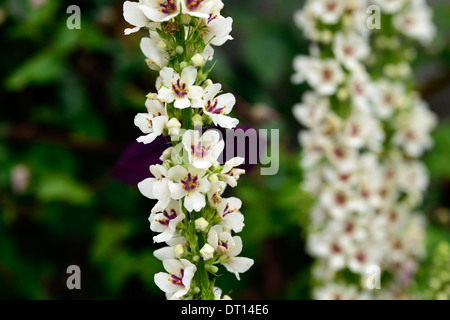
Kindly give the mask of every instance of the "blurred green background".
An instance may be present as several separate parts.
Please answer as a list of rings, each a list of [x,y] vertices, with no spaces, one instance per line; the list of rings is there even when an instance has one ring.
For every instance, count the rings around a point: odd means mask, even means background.
[[[41,299],[163,299],[164,295],[153,282],[153,275],[163,269],[160,261],[153,257],[153,251],[161,246],[154,244],[147,219],[153,203],[141,195],[135,186],[126,184],[113,177],[110,172],[126,149],[140,134],[133,122],[135,114],[144,110],[145,95],[153,89],[156,73],[147,68],[138,44],[145,31],[125,37],[122,31],[128,27],[122,16],[122,0],[59,1],[55,0],[1,0],[0,5],[0,58],[1,76],[0,99],[0,298]],[[242,122],[260,128],[277,128],[281,130],[280,170],[277,176],[260,176],[258,168],[254,168],[231,193],[242,199],[246,226],[241,234],[244,245],[243,255],[255,259],[255,265],[238,281],[226,271],[216,283],[235,299],[310,299],[310,259],[304,251],[303,228],[308,222],[308,211],[313,201],[298,187],[302,176],[299,167],[300,154],[296,136],[300,128],[291,114],[292,106],[299,101],[304,88],[290,85],[291,65],[295,55],[308,52],[302,34],[292,22],[292,13],[303,6],[300,0],[225,0],[223,15],[234,18],[233,40],[216,49],[217,64],[212,74],[213,82],[222,82],[226,91],[233,92],[239,100],[234,112]],[[450,6],[447,1],[433,1],[436,22],[440,31],[439,37],[430,49],[421,51],[415,67],[418,87],[439,117],[441,124],[434,134],[436,148],[427,155],[426,162],[431,174],[431,186],[423,209],[428,218],[428,256],[422,263],[414,289],[431,298],[429,282],[436,275],[450,270],[439,252],[449,250],[443,241],[450,242],[450,110]],[[83,289],[71,291],[66,288],[66,268],[73,264],[81,266]],[[81,8],[81,30],[68,30],[66,8],[74,3]]]

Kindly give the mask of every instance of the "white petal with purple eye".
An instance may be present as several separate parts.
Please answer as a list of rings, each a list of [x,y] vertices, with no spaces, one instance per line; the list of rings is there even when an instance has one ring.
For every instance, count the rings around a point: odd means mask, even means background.
[[[125,30],[125,35],[129,35],[130,34],[138,31],[149,24],[149,20],[142,12],[139,8],[139,3],[129,1],[125,1],[123,5],[123,15],[125,20],[130,24],[135,26],[135,28],[129,28]]]
[[[243,257],[229,257],[227,261],[223,264],[228,271],[235,274],[236,277],[239,281],[240,279],[239,273],[243,273],[249,270],[252,265],[254,264],[254,260],[249,258]]]

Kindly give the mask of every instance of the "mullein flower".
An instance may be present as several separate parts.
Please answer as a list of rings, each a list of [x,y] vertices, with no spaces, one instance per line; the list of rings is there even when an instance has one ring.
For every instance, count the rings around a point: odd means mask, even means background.
[[[163,262],[166,272],[157,273],[154,278],[156,284],[166,295],[167,299],[179,300],[194,299],[229,299],[215,284],[219,270],[216,265],[220,264],[239,279],[241,273],[245,272],[254,264],[253,260],[239,256],[242,250],[242,238],[233,234],[243,231],[244,217],[241,212],[242,202],[236,197],[222,198],[226,186],[236,187],[239,178],[246,171],[237,167],[243,164],[244,158],[232,158],[222,165],[218,161],[225,146],[219,131],[212,128],[201,134],[204,124],[217,126],[227,129],[235,128],[239,122],[230,114],[237,101],[231,93],[221,93],[222,86],[207,79],[211,70],[204,69],[205,65],[213,59],[214,51],[213,46],[219,46],[232,39],[230,35],[233,19],[223,17],[220,13],[224,5],[221,0],[141,0],[137,2],[125,1],[124,6],[124,19],[135,27],[124,30],[127,35],[144,28],[150,32],[141,39],[140,46],[149,68],[159,72],[155,85],[156,91],[147,95],[147,113],[139,113],[135,118],[135,125],[145,134],[136,140],[145,144],[153,143],[160,135],[172,146],[161,149],[162,155],[158,158],[163,163],[150,165],[150,177],[138,183],[138,189],[146,197],[156,201],[149,218],[150,228],[155,234],[153,241],[166,244],[154,252],[154,256]]]
[[[197,77],[197,69],[193,67],[184,68],[180,76],[174,69],[165,67],[161,70],[160,75],[162,82],[162,86],[158,91],[158,99],[167,103],[174,103],[174,107],[180,109],[185,109],[191,107],[198,108],[201,104],[202,98],[204,93],[202,87],[194,84]]]
[[[167,259],[162,262],[167,273],[162,272],[155,275],[155,281],[158,287],[167,294],[168,299],[178,299],[182,297],[189,291],[192,280],[196,271],[196,266],[187,260],[185,259],[178,260],[176,259]]]
[[[210,190],[210,183],[206,176],[206,170],[197,168],[192,165],[189,165],[188,169],[181,166],[176,166],[171,168],[168,173],[171,179],[169,182],[170,195],[172,198],[177,200],[184,199],[184,207],[190,212],[195,211],[199,211],[206,206],[205,194]]]
[[[199,169],[208,169],[215,163],[222,152],[224,148],[224,141],[220,140],[220,136],[217,131],[209,130],[204,133],[200,138],[200,132],[193,130],[189,130],[184,133],[182,140],[183,145],[188,155],[189,161],[193,166]]]
[[[428,184],[428,177],[425,167],[416,159],[432,146],[430,133],[436,125],[436,118],[411,89],[412,68],[405,59],[408,48],[401,48],[402,37],[408,37],[424,43],[431,41],[435,30],[431,20],[431,12],[423,0],[372,0],[382,8],[384,22],[390,19],[393,27],[388,37],[383,33],[385,29],[371,33],[366,25],[368,1],[345,0],[307,0],[303,10],[294,15],[294,20],[312,43],[310,56],[299,56],[294,59],[292,83],[307,82],[312,90],[303,96],[303,101],[294,107],[294,116],[307,128],[299,134],[299,141],[303,148],[302,165],[305,177],[302,186],[319,200],[311,212],[311,224],[307,241],[307,250],[317,261],[313,270],[319,284],[312,294],[318,299],[340,299],[397,298],[404,295],[417,269],[417,259],[423,255],[423,219],[418,218],[415,209],[421,203]],[[369,294],[356,288],[367,279],[367,272],[374,264],[391,277],[383,294]],[[348,272],[356,275],[356,282],[341,277]],[[377,60],[372,52],[372,46],[376,48]]]
[[[158,100],[147,99],[146,104],[147,109],[148,113],[141,113],[136,116],[134,122],[137,127],[139,127],[142,132],[146,134],[146,135],[138,138],[137,141],[147,144],[153,142],[156,138],[162,134],[165,127],[169,119],[163,106]]]

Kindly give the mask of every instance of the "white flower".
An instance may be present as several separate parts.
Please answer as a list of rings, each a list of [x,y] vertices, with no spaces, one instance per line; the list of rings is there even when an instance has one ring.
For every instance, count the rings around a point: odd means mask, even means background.
[[[322,95],[329,96],[335,94],[339,85],[340,85],[344,78],[344,74],[338,62],[334,59],[326,59],[322,60],[318,59],[311,59],[307,74],[305,75],[307,80],[308,84],[320,94]]]
[[[236,127],[239,122],[237,119],[227,116],[232,110],[236,102],[234,95],[230,93],[220,95],[216,98],[222,87],[220,84],[212,84],[207,87],[204,92],[203,101],[202,105],[204,114],[208,115],[216,126],[220,126],[227,129],[232,129]]]
[[[311,3],[311,9],[316,15],[320,19],[326,24],[334,24],[338,23],[345,9],[345,4],[347,0],[316,0]]]
[[[342,138],[343,143],[351,148],[359,148],[368,147],[373,150],[379,150],[384,142],[385,135],[383,130],[380,125],[378,120],[371,115],[363,112],[356,111],[347,119],[344,128],[344,132]]]
[[[313,130],[309,131],[301,131],[298,136],[299,137],[299,141],[303,148],[302,166],[305,168],[311,168],[321,160],[325,153],[330,147],[331,142],[329,138],[324,135],[318,130]]]
[[[134,124],[141,129],[142,132],[147,134],[138,138],[137,141],[143,143],[148,144],[154,141],[158,136],[162,134],[165,126],[168,121],[168,118],[165,109],[159,101],[155,100],[147,99],[146,104],[147,109],[148,113],[141,113],[137,115],[134,120]]]
[[[163,261],[164,268],[168,273],[161,272],[156,274],[154,278],[156,285],[163,291],[168,294],[170,294],[171,298],[176,299],[183,297],[187,293],[190,288],[192,280],[196,271],[196,266],[184,258],[179,260],[175,259],[168,259]]]
[[[418,198],[416,202],[421,202],[423,194],[426,190],[429,184],[429,180],[428,173],[427,169],[423,163],[418,161],[412,161],[403,164],[398,170],[398,186],[400,190],[405,192],[409,196]]]
[[[397,118],[394,123],[394,128],[397,130],[393,138],[394,144],[404,150],[407,155],[414,157],[420,157],[425,151],[433,146],[433,141],[430,134],[437,124],[437,118],[428,108],[425,102],[419,100],[415,102],[411,111],[402,112]]]
[[[223,8],[223,4],[221,0],[181,0],[182,12],[190,15],[196,17],[203,18],[207,18],[213,13],[217,10],[219,11]]]
[[[179,251],[180,245],[183,249],[183,253],[187,246],[187,244],[186,239],[177,232],[176,232],[171,239],[167,241],[168,246],[164,247],[161,248],[154,251],[154,256],[161,261],[163,261],[167,259],[177,259],[181,258],[178,251]]]
[[[388,14],[396,13],[402,9],[408,0],[372,0],[373,2],[381,7],[382,11]]]
[[[151,225],[150,227],[152,231],[161,233],[153,238],[155,242],[164,242],[170,240],[173,236],[176,230],[177,226],[185,217],[185,216],[182,210],[180,201],[171,200],[165,210],[161,212],[156,213],[152,213],[149,218]]]
[[[199,169],[207,169],[211,167],[213,163],[215,163],[222,152],[224,148],[224,142],[221,138],[219,133],[214,130],[209,130],[204,133],[201,137],[199,131],[193,130],[188,130],[183,134],[182,142],[184,147],[187,152],[190,164]]]
[[[206,28],[203,35],[205,42],[215,46],[222,46],[226,41],[234,39],[230,34],[232,27],[233,19],[230,17],[225,18],[219,15],[215,14],[211,14],[205,22]]]
[[[234,273],[239,281],[240,280],[239,273],[245,272],[252,266],[254,262],[252,259],[241,257],[236,257],[241,253],[242,249],[242,241],[240,237],[236,236],[232,237],[230,233],[225,231],[222,226],[216,225],[209,230],[207,242],[215,249],[217,253],[221,255],[224,255],[228,258],[222,263],[228,271]]]
[[[326,150],[326,154],[328,159],[338,171],[342,172],[347,173],[354,169],[357,163],[358,159],[358,154],[357,149],[348,147],[342,143],[336,142],[330,145],[328,149]]]
[[[403,84],[399,82],[392,82],[385,80],[379,80],[373,88],[373,92],[371,95],[371,99],[376,112],[382,119],[386,119],[392,116],[392,115],[396,109],[401,107],[401,104],[405,96],[405,89]]]
[[[291,80],[293,84],[299,84],[303,82],[307,79],[307,74],[309,70],[310,65],[313,60],[310,56],[299,55],[294,58],[293,63],[293,68],[295,72],[293,76],[292,74]]]
[[[163,86],[158,91],[158,99],[170,103],[174,102],[175,108],[182,109],[191,107],[196,108],[201,107],[203,93],[203,89],[199,86],[194,86],[197,76],[197,69],[191,66],[183,69],[181,76],[171,68],[165,67],[161,70],[160,75]]]
[[[393,19],[394,26],[401,32],[410,38],[417,39],[425,45],[428,45],[435,37],[437,32],[436,27],[433,23],[433,14],[431,9],[430,9],[425,1],[412,0],[410,5],[407,10],[405,10],[397,14]]]
[[[355,33],[343,34],[345,33],[337,33],[334,38],[333,51],[337,59],[349,70],[353,70],[359,66],[360,62],[367,58],[370,53],[370,48],[366,39],[363,37]]]
[[[217,211],[218,215],[222,218],[221,224],[226,227],[236,232],[241,232],[244,226],[244,216],[239,211],[242,205],[242,201],[240,199],[233,197],[223,199],[217,207]]]
[[[372,85],[369,74],[365,71],[359,70],[354,70],[349,76],[347,81],[348,85],[347,86],[350,92],[350,96],[352,100],[353,105],[361,111],[367,113],[371,111],[370,99],[369,98],[371,93],[373,92]]]
[[[243,164],[245,159],[240,157],[236,157],[227,161],[224,165],[222,170],[220,174],[220,179],[225,182],[232,187],[238,186],[237,185],[237,181],[240,177],[240,175],[245,174],[245,170],[234,168],[239,165]]]
[[[299,29],[303,30],[307,38],[312,38],[310,39],[314,40],[318,39],[313,35],[317,33],[317,29],[318,19],[312,9],[312,2],[306,2],[302,10],[296,11],[293,18],[295,23],[299,28]]]
[[[206,170],[196,168],[191,165],[187,169],[181,166],[176,166],[171,168],[168,173],[171,179],[168,184],[172,198],[178,200],[184,198],[184,206],[189,212],[196,211],[200,211],[206,204],[205,193],[209,191],[210,183],[205,175],[206,174]]]
[[[203,259],[206,261],[213,258],[215,250],[212,246],[207,243],[207,244],[204,245],[200,251],[200,253]]]
[[[330,283],[325,286],[318,288],[314,290],[314,299],[319,300],[360,300],[359,295],[355,286],[341,284],[339,283]]]
[[[207,194],[208,196],[209,203],[211,207],[215,208],[223,201],[222,197],[221,197],[227,185],[225,182],[217,180],[211,182],[210,189]]]
[[[170,58],[168,51],[160,48],[159,43],[163,41],[156,31],[150,31],[150,38],[145,38],[145,37],[141,39],[140,46],[141,50],[147,58],[147,64],[150,68],[150,69],[159,71],[162,68],[167,66]]]
[[[167,170],[161,165],[151,165],[150,168],[150,172],[153,174],[154,178],[148,178],[139,183],[138,187],[141,193],[146,197],[152,199],[158,200],[157,204],[153,207],[152,212],[163,211],[168,205],[170,201],[170,195],[168,174]]]
[[[220,288],[216,287],[214,287],[213,290],[214,296],[216,301],[217,300],[231,300],[231,298],[227,295],[223,295],[222,297],[222,290]]]
[[[314,127],[320,123],[324,119],[325,115],[329,108],[329,101],[325,98],[319,96],[315,93],[310,91],[303,94],[303,102],[299,104],[294,105],[293,109],[293,113],[297,120],[305,126],[309,128]]]
[[[179,14],[180,0],[139,0],[139,9],[143,12],[146,17],[152,21],[156,22],[160,22],[167,21],[175,17]]]
[[[144,27],[149,27],[152,25],[151,21],[147,18],[139,7],[140,3],[137,2],[125,1],[123,5],[123,15],[125,20],[136,27],[132,28],[127,28],[124,32],[126,36],[130,34],[138,31]]]
[[[346,218],[353,213],[358,212],[362,213],[366,212],[367,206],[355,193],[348,189],[340,188],[342,189],[331,187],[322,191],[319,197],[320,204],[327,209],[331,216],[335,219],[341,220]]]
[[[380,248],[374,247],[374,245],[370,243],[359,243],[354,251],[349,258],[348,265],[349,268],[352,272],[364,275],[369,267],[373,265],[380,265]]]
[[[347,240],[340,237],[340,235],[336,234],[327,233],[323,232],[310,235],[308,239],[307,246],[307,250],[313,255],[327,260],[328,266],[331,270],[336,271],[344,268],[346,264],[347,259],[347,255],[349,252],[351,247]]]

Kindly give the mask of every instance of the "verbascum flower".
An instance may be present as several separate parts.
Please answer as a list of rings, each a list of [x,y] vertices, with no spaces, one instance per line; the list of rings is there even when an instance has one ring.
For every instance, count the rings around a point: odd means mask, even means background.
[[[307,240],[307,250],[316,260],[313,270],[317,285],[312,292],[315,299],[364,299],[405,297],[417,266],[417,260],[424,252],[424,222],[416,213],[428,184],[426,169],[417,158],[432,146],[430,133],[436,125],[436,118],[417,94],[411,91],[412,72],[405,53],[410,47],[401,48],[402,36],[423,42],[434,34],[430,10],[423,1],[387,0],[360,1],[338,0],[308,0],[301,11],[295,13],[294,20],[312,44],[310,55],[296,56],[293,65],[292,83],[306,82],[312,89],[304,94],[302,102],[294,106],[293,115],[306,128],[299,133],[299,141],[303,149],[301,164],[305,172],[303,188],[318,199],[311,213],[311,223]],[[381,6],[384,21],[390,21],[399,34],[386,36],[382,30],[370,31],[366,26],[366,10],[372,3]],[[384,277],[379,281],[383,287],[383,295],[366,286],[367,274],[376,266]],[[412,24],[424,29],[415,33],[405,27],[405,20],[409,17]]]
[[[152,240],[166,245],[153,253],[162,262],[166,272],[157,273],[154,278],[156,284],[166,295],[167,299],[230,299],[215,285],[220,265],[240,279],[240,275],[248,270],[254,263],[252,259],[241,257],[242,239],[234,234],[242,231],[244,224],[244,216],[241,212],[242,202],[236,197],[222,198],[226,186],[236,187],[240,176],[246,172],[236,167],[244,163],[244,158],[234,158],[221,165],[218,161],[225,147],[220,131],[205,127],[205,123],[231,130],[237,126],[238,120],[232,117],[231,112],[237,100],[231,93],[221,93],[222,86],[207,79],[211,69],[204,69],[205,65],[212,60],[214,53],[212,46],[220,46],[231,39],[232,18],[223,17],[220,13],[224,6],[221,0],[141,0],[137,2],[125,1],[124,6],[124,19],[135,27],[124,30],[127,35],[143,29],[148,30],[148,35],[142,38],[140,44],[147,66],[152,70],[159,72],[155,85],[156,91],[148,94],[145,104],[147,112],[136,115],[134,122],[144,135],[136,140],[149,145],[159,136],[164,136],[171,146],[164,151],[159,159],[164,163],[150,166],[150,176],[138,184],[139,191],[146,197],[156,201],[149,218],[150,229],[157,234]]]

